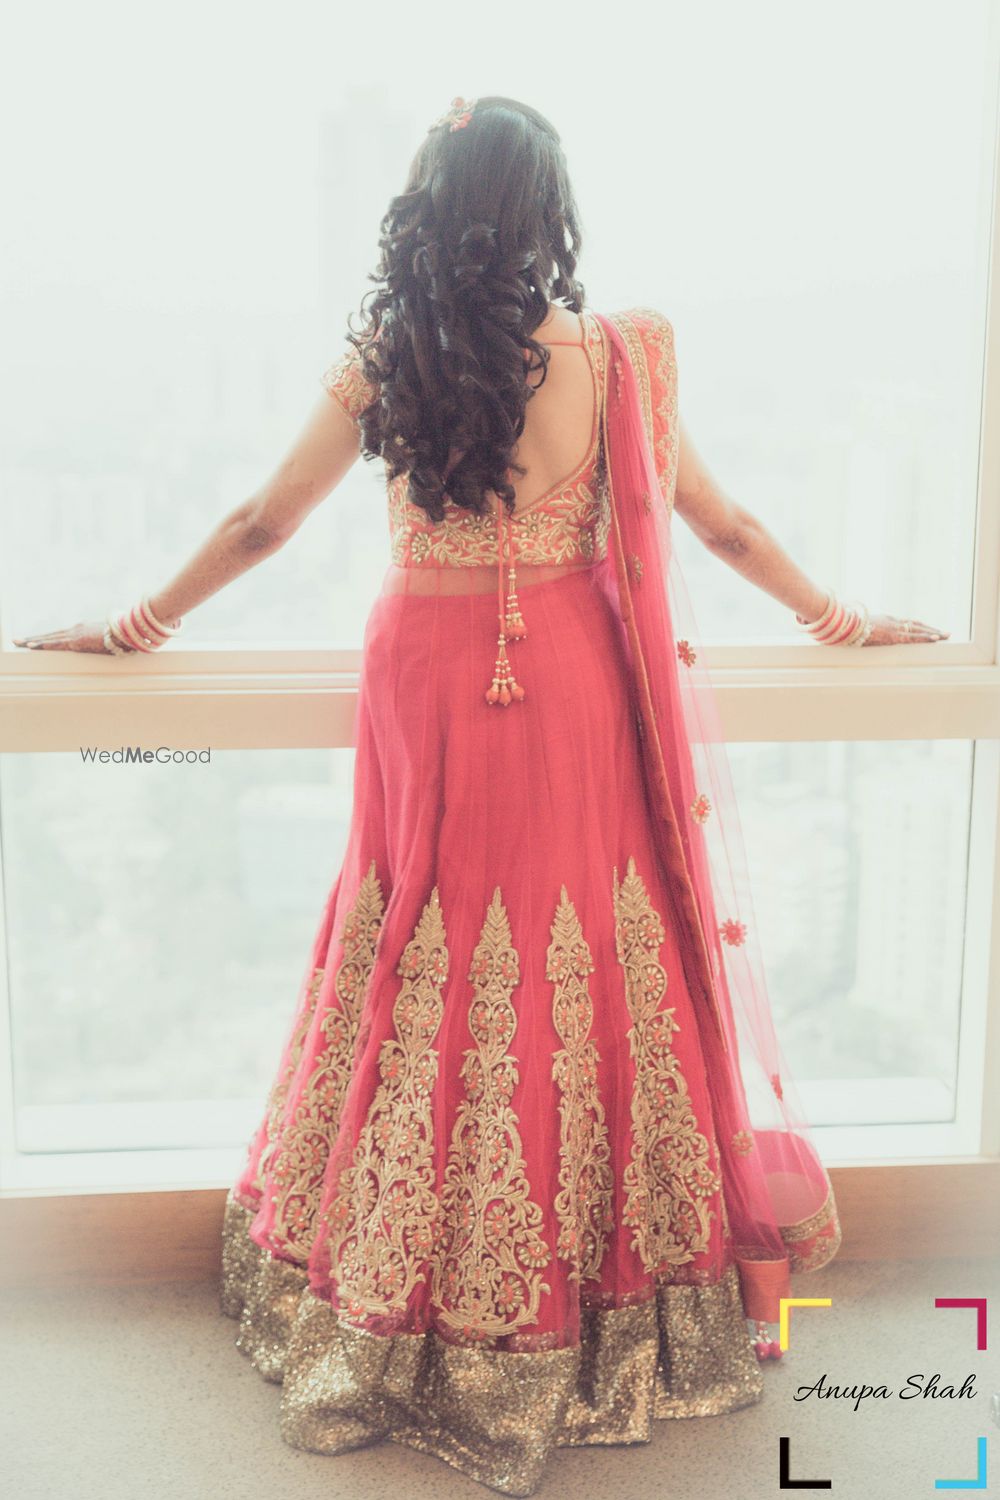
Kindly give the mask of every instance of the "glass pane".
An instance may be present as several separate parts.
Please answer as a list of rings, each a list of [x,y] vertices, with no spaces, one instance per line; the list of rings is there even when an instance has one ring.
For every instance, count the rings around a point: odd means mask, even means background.
[[[253,1126],[283,1042],[319,915],[342,858],[350,812],[352,751],[213,752],[211,766],[93,767],[65,753],[0,757],[17,1124],[20,1150],[36,1151],[239,1146]],[[780,1039],[814,1125],[949,1121],[954,1114],[972,757],[967,743],[877,743],[731,746],[759,930]]]
[[[74,1150],[135,1146],[139,1117],[145,1146],[228,1145],[242,1131],[247,1100],[259,1107],[285,1035],[325,898],[341,864],[349,822],[354,751],[212,751],[210,764],[130,766],[83,764],[77,754],[0,756],[7,932],[11,988],[15,1091],[20,1149]],[[197,1124],[184,1118],[197,1107]]]
[[[668,174],[642,228],[669,264],[669,288],[650,287],[650,300],[666,297],[677,335],[679,410],[692,441],[727,495],[756,514],[817,582],[878,609],[931,621],[963,640],[970,627],[993,166],[997,63],[985,2],[959,7],[925,4],[838,7],[836,27],[824,7],[783,12],[791,27],[780,36],[763,21],[774,7],[751,8],[755,32],[706,51],[723,70],[711,89],[712,110],[667,96],[663,130],[684,147],[668,154]],[[681,522],[675,528],[702,632],[708,640],[799,639],[788,611],[714,558]],[[684,111],[699,121],[697,133],[679,127]]]
[[[819,581],[964,634],[969,611],[984,310],[993,73],[986,0],[843,3],[836,10],[769,1],[727,9],[722,49],[715,8],[670,3],[601,29],[611,88],[588,63],[547,72],[543,90],[520,33],[489,30],[434,28],[433,56],[421,14],[390,0],[384,23],[401,45],[380,51],[377,81],[345,83],[329,58],[369,55],[371,16],[307,1],[289,28],[241,28],[180,0],[154,49],[116,14],[114,48],[86,11],[60,16],[60,48],[52,49],[46,8],[21,7],[0,103],[11,151],[4,165],[5,252],[13,294],[5,297],[0,382],[4,434],[0,465],[9,514],[0,569],[7,636],[104,613],[163,583],[223,515],[271,475],[319,391],[319,372],[343,351],[346,321],[370,286],[380,219],[416,146],[479,50],[513,94],[535,103],[557,124],[565,144],[586,234],[579,270],[592,306],[606,310],[646,303],[662,308],[676,325],[682,416],[726,491],[759,514]],[[285,549],[190,615],[185,642],[360,642],[366,610],[389,554],[380,465],[359,465]],[[693,545],[691,579],[708,636],[794,635],[786,612]],[[635,88],[637,58],[655,58],[656,88]],[[609,134],[624,141],[608,179]]]
[[[966,742],[879,742],[732,745],[730,754],[747,851],[755,910],[779,1037],[814,1124],[912,1123],[948,1120],[954,1116],[965,916],[973,748]]]

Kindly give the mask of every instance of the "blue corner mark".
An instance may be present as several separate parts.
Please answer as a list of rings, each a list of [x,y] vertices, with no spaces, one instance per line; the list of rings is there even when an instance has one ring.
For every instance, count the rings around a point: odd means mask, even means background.
[[[935,1480],[935,1489],[985,1490],[987,1486],[987,1440],[985,1436],[980,1436],[977,1440],[977,1477],[973,1479],[961,1479],[957,1480],[939,1479]]]

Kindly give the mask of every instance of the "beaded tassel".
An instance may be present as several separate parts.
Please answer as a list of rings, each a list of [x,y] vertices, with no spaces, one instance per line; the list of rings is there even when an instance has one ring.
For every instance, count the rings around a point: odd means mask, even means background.
[[[522,701],[525,695],[523,688],[517,683],[507,657],[505,636],[501,630],[498,640],[498,650],[491,685],[484,696],[489,704],[501,703],[505,707],[512,701]]]
[[[779,1341],[767,1339],[768,1329],[766,1321],[756,1320],[756,1340],[753,1346],[758,1361],[763,1361],[769,1359],[781,1359],[782,1352]]]
[[[526,637],[526,627],[521,615],[516,590],[516,575],[512,556],[508,572],[508,593],[504,626],[504,631],[508,639],[522,639]]]
[[[525,638],[526,629],[518,606],[512,534],[510,541],[509,588],[506,606],[503,597],[503,506],[498,497],[498,608],[499,630],[494,673],[490,686],[484,695],[487,703],[507,706],[513,701],[522,701],[525,695],[524,690],[516,680],[507,653],[507,641]]]

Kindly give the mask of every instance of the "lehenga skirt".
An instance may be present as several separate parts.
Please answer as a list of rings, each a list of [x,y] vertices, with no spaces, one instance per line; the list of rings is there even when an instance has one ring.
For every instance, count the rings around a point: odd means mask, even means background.
[[[519,586],[528,635],[509,650],[525,699],[506,708],[485,703],[498,633],[496,592],[381,592],[366,625],[356,727],[353,816],[343,863],[322,914],[279,1067],[242,1173],[227,1195],[223,1233],[222,1310],[240,1321],[236,1343],[265,1378],[282,1384],[279,1432],[292,1447],[333,1454],[388,1438],[433,1453],[481,1483],[514,1496],[534,1494],[554,1446],[649,1441],[654,1418],[715,1416],[760,1400],[764,1386],[741,1301],[707,1081],[667,884],[657,853],[621,627],[600,563]]]

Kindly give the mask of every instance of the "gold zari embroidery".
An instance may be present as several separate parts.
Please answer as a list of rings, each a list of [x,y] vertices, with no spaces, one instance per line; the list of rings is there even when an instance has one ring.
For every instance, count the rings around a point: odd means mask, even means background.
[[[374,390],[363,374],[360,352],[352,346],[323,373],[322,383],[329,395],[335,398],[350,419],[356,424],[362,412],[372,401]]]
[[[554,1203],[560,1226],[557,1255],[572,1262],[571,1279],[597,1279],[612,1224],[613,1181],[605,1114],[598,1087],[598,1054],[595,1040],[588,1038],[594,1016],[588,978],[595,966],[576,911],[563,885],[551,930],[551,940],[547,953],[546,976],[554,985],[553,1022],[564,1047],[553,1055],[553,1078],[560,1088],[560,1188]]]
[[[509,921],[497,886],[490,903],[468,976],[474,990],[467,1021],[476,1045],[465,1053],[461,1074],[467,1096],[458,1106],[440,1198],[444,1225],[440,1255],[435,1262],[431,1291],[443,1323],[467,1340],[503,1336],[537,1320],[541,1295],[551,1289],[539,1276],[552,1254],[539,1232],[543,1211],[530,1197],[517,1119],[511,1102],[519,1077],[515,1059],[507,1050],[516,1030],[516,1014],[510,997],[520,978],[518,955],[512,944]]]
[[[380,1079],[353,1153],[327,1211],[331,1274],[338,1280],[347,1315],[402,1311],[415,1285],[425,1279],[427,1258],[436,1240],[439,1208],[434,1190],[433,1128],[431,1094],[437,1074],[438,1055],[432,1046],[444,1011],[440,992],[449,972],[446,936],[436,885],[396,969],[403,981],[393,1008],[394,1038],[383,1040],[379,1060]]]
[[[435,1333],[376,1336],[346,1323],[309,1285],[302,1269],[281,1266],[248,1237],[252,1211],[228,1197],[223,1230],[222,1310],[240,1321],[237,1347],[266,1378],[281,1382],[280,1433],[292,1448],[331,1455],[386,1439],[438,1456],[474,1480],[507,1494],[526,1496],[536,1493],[550,1455],[558,1446],[650,1442],[655,1419],[722,1414],[760,1401],[765,1390],[744,1317],[736,1268],[731,1266],[710,1286],[658,1286],[655,1296],[633,1306],[581,1309],[579,1343],[535,1353],[511,1353],[447,1343]]]
[[[594,478],[583,477],[540,506],[513,516],[511,523],[516,559],[526,564],[562,564],[599,561],[605,554],[611,514],[601,478],[604,469],[598,464]],[[496,514],[479,515],[446,502],[446,516],[439,524],[425,524],[415,520],[411,512],[420,511],[405,500],[405,477],[399,476],[389,484],[389,506],[392,562],[398,566],[496,566]]]
[[[278,1148],[280,1125],[290,1089],[303,1053],[304,1045],[314,1017],[324,970],[320,967],[315,969],[306,987],[306,992],[289,1041],[287,1059],[279,1077],[271,1087],[265,1109],[265,1142],[259,1156],[253,1185],[254,1191],[262,1193],[273,1156]]]
[[[599,422],[585,460],[556,492],[546,496],[511,519],[516,558],[527,564],[556,565],[595,562],[606,557],[610,520],[610,504]],[[658,481],[669,512],[673,507],[679,449],[677,414],[677,376],[673,329],[668,319],[655,309],[640,307],[610,315],[625,341],[638,386],[645,429],[654,457]],[[496,518],[492,508],[482,517],[445,500],[445,517],[436,523],[407,499],[407,476],[399,475],[387,483],[391,562],[399,567],[495,565],[497,556]],[[363,375],[360,352],[352,348],[327,369],[321,381],[355,424],[375,393]],[[598,392],[603,398],[606,354],[602,326],[588,308],[581,313],[585,347]],[[642,496],[644,506],[651,507],[650,496]]]
[[[610,316],[625,341],[637,379],[646,435],[653,452],[660,488],[669,513],[673,511],[679,450],[677,416],[677,368],[672,324],[658,310],[645,307],[638,307]]]
[[[586,457],[555,493],[545,495],[510,519],[516,560],[526,564],[559,565],[600,561],[606,554],[610,512],[600,423],[596,421]],[[492,507],[483,517],[445,500],[445,516],[441,522],[431,522],[425,511],[407,501],[407,477],[401,474],[387,484],[392,563],[400,567],[497,565],[497,523]],[[586,310],[582,314],[585,350],[593,372],[596,395],[602,397],[605,374],[602,329],[596,318]]]
[[[792,1271],[802,1271],[820,1269],[833,1259],[842,1241],[842,1233],[835,1201],[831,1189],[821,1207],[815,1214],[796,1224],[779,1226]]]
[[[353,1052],[367,983],[371,970],[384,907],[382,892],[373,860],[359,887],[353,908],[346,917],[341,938],[343,952],[334,983],[336,1002],[326,1009],[319,1024],[323,1039],[292,1115],[280,1134],[272,1170],[275,1187],[275,1218],[273,1234],[299,1262],[307,1262],[313,1239],[326,1162],[338,1128],[340,1113],[350,1076]],[[318,970],[316,992],[323,970]]]
[[[595,422],[587,456],[554,494],[545,495],[510,519],[516,560],[533,564],[561,564],[598,561],[606,556],[611,514],[600,422]],[[445,519],[432,523],[426,512],[406,499],[406,475],[402,473],[388,483],[388,523],[391,561],[399,567],[478,567],[496,562],[496,511],[492,504],[483,517],[445,499]],[[583,344],[594,375],[595,396],[604,399],[604,339],[600,324],[587,308],[583,313]]]
[[[654,1272],[688,1260],[708,1247],[712,1214],[708,1200],[721,1191],[721,1177],[713,1165],[708,1139],[699,1131],[687,1085],[670,1042],[678,1028],[673,1008],[660,1008],[667,991],[667,974],[659,959],[659,947],[666,935],[663,925],[630,856],[624,880],[619,885],[617,868],[613,874],[617,953],[624,970],[627,1001],[633,1024],[628,1035],[636,1072],[632,1100],[632,1155],[624,1173],[626,1199],[623,1220],[633,1231],[632,1247],[638,1251],[646,1268]]]

